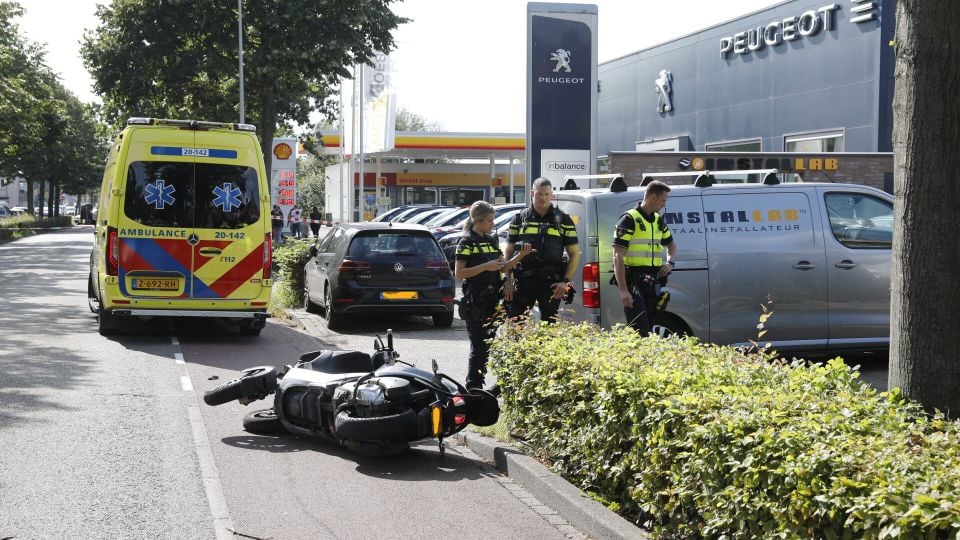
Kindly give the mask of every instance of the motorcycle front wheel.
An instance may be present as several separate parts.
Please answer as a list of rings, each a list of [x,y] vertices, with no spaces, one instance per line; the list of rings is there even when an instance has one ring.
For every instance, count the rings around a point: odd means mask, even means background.
[[[204,393],[203,400],[209,405],[220,405],[236,399],[247,398],[260,395],[266,395],[275,390],[277,386],[277,369],[272,366],[261,366],[244,370],[239,377],[216,387]]]

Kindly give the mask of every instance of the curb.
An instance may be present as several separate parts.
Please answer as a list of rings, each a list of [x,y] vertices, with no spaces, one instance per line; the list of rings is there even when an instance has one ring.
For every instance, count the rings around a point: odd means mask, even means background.
[[[596,501],[590,498],[578,488],[537,461],[516,448],[476,433],[462,432],[454,436],[459,443],[464,444],[486,461],[491,462],[502,472],[516,481],[543,503],[554,509],[572,525],[592,538],[615,539],[651,539],[649,534]]]

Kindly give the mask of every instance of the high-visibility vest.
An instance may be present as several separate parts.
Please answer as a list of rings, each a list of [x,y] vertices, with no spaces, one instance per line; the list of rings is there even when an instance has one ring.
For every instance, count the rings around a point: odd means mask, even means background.
[[[658,267],[663,265],[663,240],[670,237],[670,231],[662,222],[662,217],[658,214],[654,214],[652,222],[646,220],[640,212],[634,208],[625,213],[634,219],[634,230],[630,236],[624,263],[628,267]]]
[[[552,207],[553,214],[546,220],[539,216],[531,207],[529,207],[512,220],[509,231],[510,235],[516,237],[518,241],[531,244],[536,251],[522,260],[519,265],[519,270],[544,267],[553,268],[559,266],[565,253],[564,244],[564,238],[576,238],[576,227],[562,223],[564,214],[558,207]]]

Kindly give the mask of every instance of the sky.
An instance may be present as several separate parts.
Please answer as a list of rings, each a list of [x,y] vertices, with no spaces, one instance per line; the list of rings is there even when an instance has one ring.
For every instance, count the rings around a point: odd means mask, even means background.
[[[395,12],[412,20],[394,33],[397,49],[390,54],[398,106],[454,132],[522,133],[525,129],[526,0],[406,0],[392,4]],[[590,3],[598,5],[598,58],[603,62],[733,19],[780,2],[771,0],[596,0]],[[97,27],[96,5],[110,0],[19,0],[26,12],[18,24],[29,40],[46,44],[48,65],[61,76],[64,85],[83,101],[93,101],[92,82],[80,59],[79,50],[84,31]]]

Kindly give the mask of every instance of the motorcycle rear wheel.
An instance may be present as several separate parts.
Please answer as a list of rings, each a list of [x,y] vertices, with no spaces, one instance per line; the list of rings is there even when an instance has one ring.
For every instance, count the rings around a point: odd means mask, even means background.
[[[376,440],[385,439],[405,441],[415,439],[417,435],[417,414],[411,409],[406,409],[396,414],[366,418],[352,416],[349,411],[342,411],[335,417],[335,427],[337,435],[343,439],[354,440]]]
[[[287,432],[273,408],[269,408],[249,412],[243,419],[243,426],[246,431],[253,434],[262,435],[279,435]]]

